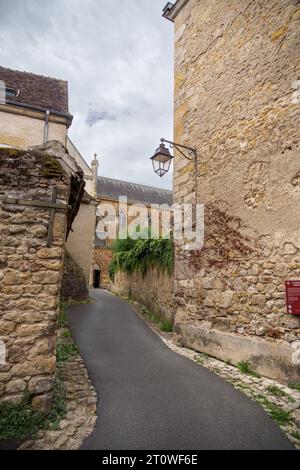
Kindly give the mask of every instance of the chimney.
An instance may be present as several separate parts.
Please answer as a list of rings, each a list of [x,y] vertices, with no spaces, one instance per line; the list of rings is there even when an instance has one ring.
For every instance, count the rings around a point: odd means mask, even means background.
[[[91,163],[91,167],[93,175],[93,193],[94,191],[93,197],[97,197],[97,187],[98,173],[99,163],[97,158],[97,154],[95,154],[94,157],[93,161]]]

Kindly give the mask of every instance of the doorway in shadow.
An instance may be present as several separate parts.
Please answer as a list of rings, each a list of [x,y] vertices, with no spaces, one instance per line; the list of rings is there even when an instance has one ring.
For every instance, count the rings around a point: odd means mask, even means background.
[[[95,289],[100,288],[101,282],[101,271],[98,269],[96,269],[94,270],[93,285]]]

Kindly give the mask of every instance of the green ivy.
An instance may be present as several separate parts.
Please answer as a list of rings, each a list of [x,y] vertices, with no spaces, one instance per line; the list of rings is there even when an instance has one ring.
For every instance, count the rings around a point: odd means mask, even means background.
[[[29,399],[30,397],[26,396],[19,402],[15,404],[9,403],[1,403],[0,408],[0,439],[23,439],[30,435],[34,435],[38,430],[42,428],[45,422],[45,417],[41,412],[35,411],[31,408]]]
[[[59,429],[59,423],[65,416],[67,412],[65,403],[63,382],[61,381],[59,368],[56,375],[53,398],[53,402],[51,410],[48,416],[39,411],[33,410],[30,402],[31,398],[29,394],[25,394],[23,398],[17,403],[8,403],[4,402],[0,404],[0,440],[5,439],[14,439],[21,440],[34,437],[39,430],[55,430]]]
[[[134,240],[129,237],[123,240],[118,239],[112,244],[113,258],[109,268],[109,273],[112,280],[114,280],[115,274],[119,271],[130,273],[137,271],[145,274],[149,268],[156,266],[170,273],[172,272],[174,264],[174,246],[172,240],[163,238],[155,239],[141,239]]]

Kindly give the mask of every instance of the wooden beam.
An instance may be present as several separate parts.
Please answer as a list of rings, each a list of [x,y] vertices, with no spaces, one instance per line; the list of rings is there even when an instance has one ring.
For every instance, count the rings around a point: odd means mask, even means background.
[[[19,199],[15,198],[0,197],[0,201],[4,204],[14,205],[29,206],[45,208],[50,209],[62,210],[66,210],[70,207],[67,204],[43,200],[35,200],[37,201]]]

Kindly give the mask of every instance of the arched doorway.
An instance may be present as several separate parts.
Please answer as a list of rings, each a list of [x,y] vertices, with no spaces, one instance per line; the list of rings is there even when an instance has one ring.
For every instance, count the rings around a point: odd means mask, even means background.
[[[98,264],[95,264],[93,270],[93,288],[97,289],[101,287],[101,270]]]

